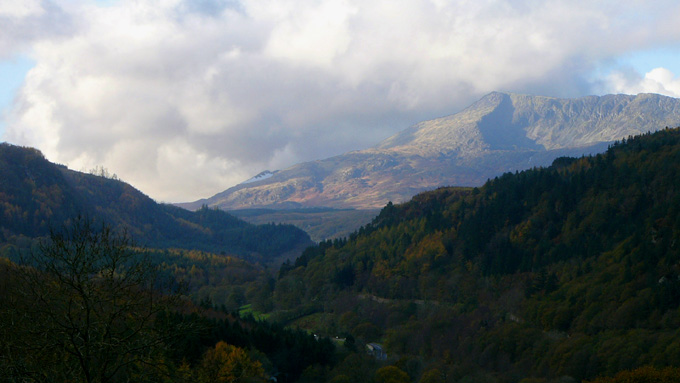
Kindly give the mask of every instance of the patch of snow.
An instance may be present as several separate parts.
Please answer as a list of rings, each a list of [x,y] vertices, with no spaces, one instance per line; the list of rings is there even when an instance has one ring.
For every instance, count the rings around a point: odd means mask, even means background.
[[[241,183],[242,184],[246,184],[255,182],[267,179],[274,175],[274,173],[270,171],[266,170],[249,179]]]

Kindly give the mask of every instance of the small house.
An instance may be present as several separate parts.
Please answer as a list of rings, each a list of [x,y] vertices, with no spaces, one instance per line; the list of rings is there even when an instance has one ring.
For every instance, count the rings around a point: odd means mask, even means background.
[[[374,343],[370,343],[366,345],[368,354],[373,356],[378,360],[385,360],[387,359],[387,355],[383,348],[380,344]]]

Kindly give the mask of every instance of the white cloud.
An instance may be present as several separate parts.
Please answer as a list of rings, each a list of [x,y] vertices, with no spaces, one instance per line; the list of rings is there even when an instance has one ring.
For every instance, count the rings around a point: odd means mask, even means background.
[[[203,0],[120,0],[102,8],[87,0],[30,0],[20,7],[0,0],[0,24],[13,26],[0,32],[0,59],[20,50],[29,52],[36,65],[29,73],[8,119],[5,140],[41,148],[50,159],[82,170],[102,165],[155,198],[167,201],[184,201],[212,195],[267,168],[272,170],[309,160],[370,146],[417,121],[452,113],[492,90],[540,93],[557,96],[576,96],[591,92],[587,77],[601,61],[655,44],[680,41],[680,28],[673,18],[680,9],[674,2],[624,2],[480,0],[475,1],[301,0]],[[659,71],[645,79],[647,86],[677,93],[677,79]],[[643,86],[627,78],[620,87]]]
[[[324,67],[330,69],[338,57],[346,52],[352,39],[350,34],[348,22],[349,18],[357,13],[357,8],[353,6],[344,0],[331,0],[323,2],[313,1],[304,1],[292,8],[276,6],[282,2],[276,0],[268,2],[258,2],[256,9],[252,9],[268,19],[273,19],[274,27],[265,48],[265,52],[274,58],[297,64]],[[271,12],[274,8],[279,12]]]
[[[40,16],[45,12],[39,0],[24,0],[20,1],[10,0],[2,0],[0,3],[0,17],[22,18],[32,16]]]
[[[642,76],[635,72],[631,71],[625,72],[621,71],[617,71],[609,75],[607,80],[603,86],[613,93],[635,94],[640,93],[656,93],[674,97],[680,97],[680,77],[677,77],[674,73],[667,69],[660,67],[652,70]]]
[[[73,30],[73,21],[67,12],[50,0],[0,0],[0,59],[7,59],[30,50],[30,43],[48,36],[53,39],[58,39],[69,35]]]

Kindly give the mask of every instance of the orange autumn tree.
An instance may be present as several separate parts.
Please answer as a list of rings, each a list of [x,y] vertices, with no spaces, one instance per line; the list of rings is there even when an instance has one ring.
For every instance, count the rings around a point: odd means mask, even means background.
[[[220,340],[213,349],[208,350],[204,355],[196,371],[198,382],[212,383],[221,382],[231,383],[254,382],[261,382],[265,381],[265,373],[260,362],[252,360],[243,349],[228,344]]]

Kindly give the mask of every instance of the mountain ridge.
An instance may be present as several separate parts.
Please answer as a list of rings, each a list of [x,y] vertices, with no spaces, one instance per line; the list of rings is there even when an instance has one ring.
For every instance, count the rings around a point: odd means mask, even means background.
[[[442,186],[479,186],[488,179],[506,172],[547,165],[559,156],[579,156],[603,152],[611,141],[677,124],[680,120],[680,100],[655,94],[591,96],[569,99],[496,92],[492,92],[458,113],[416,124],[366,150],[354,151],[325,159],[302,163],[274,172],[266,179],[237,185],[209,198],[176,205],[193,210],[205,205],[229,209],[317,207],[372,209],[384,206],[388,201],[402,202],[419,192]]]
[[[36,238],[48,236],[51,230],[58,229],[79,215],[107,223],[117,229],[126,230],[140,245],[158,248],[182,248],[232,254],[252,260],[267,260],[291,251],[297,252],[312,243],[305,232],[290,225],[252,225],[223,211],[205,208],[192,212],[170,205],[159,204],[130,185],[119,180],[71,170],[64,166],[50,163],[39,150],[0,143],[0,218],[0,243],[18,244],[24,238]]]

